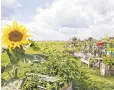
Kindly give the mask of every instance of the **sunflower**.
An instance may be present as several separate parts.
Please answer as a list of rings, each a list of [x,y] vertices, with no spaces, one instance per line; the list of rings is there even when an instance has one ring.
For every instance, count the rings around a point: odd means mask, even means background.
[[[12,26],[8,25],[7,24],[5,28],[3,28],[3,32],[2,35],[3,33],[2,38],[2,44],[6,46],[8,48],[13,48],[13,49],[17,47],[20,47],[21,45],[25,45],[29,43],[28,38],[28,37],[32,36],[28,34],[28,31],[26,27],[22,25],[17,25],[19,24],[15,21],[14,21]]]

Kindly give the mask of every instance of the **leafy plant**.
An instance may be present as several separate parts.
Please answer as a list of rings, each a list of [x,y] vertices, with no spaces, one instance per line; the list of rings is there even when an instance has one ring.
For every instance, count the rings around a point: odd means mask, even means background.
[[[59,90],[64,86],[66,86],[72,84],[74,89],[75,90],[93,90],[88,88],[90,88],[90,87],[88,83],[90,80],[88,76],[86,76],[86,73],[80,68],[79,67],[77,64],[77,63],[76,59],[71,58],[68,54],[55,50],[50,50],[47,52],[43,52],[49,56],[47,60],[48,61],[46,61],[42,63],[36,63],[32,64],[31,68],[30,66],[30,70],[29,72],[33,73],[46,75],[51,76],[55,76],[60,78],[60,79],[57,84],[53,84],[48,82],[44,83],[42,81],[42,86],[46,86],[47,90],[50,89],[48,90],[52,90],[52,89],[49,88],[53,88],[53,90],[58,90]],[[32,79],[34,83],[34,81],[39,81],[38,78]],[[86,88],[88,89],[85,89]]]
[[[40,49],[38,45],[37,42],[36,42],[32,40],[28,40],[31,42],[30,47],[35,51],[41,50]]]
[[[112,66],[113,62],[114,64],[114,58],[110,55],[106,55],[108,56],[104,56],[103,59],[103,63],[105,63],[107,65]]]

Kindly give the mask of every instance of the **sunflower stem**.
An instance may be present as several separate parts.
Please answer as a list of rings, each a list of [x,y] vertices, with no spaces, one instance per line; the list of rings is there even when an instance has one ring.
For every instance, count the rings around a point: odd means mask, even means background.
[[[12,78],[11,74],[8,72],[8,75]]]
[[[14,75],[15,74],[14,78],[17,78],[17,74],[18,70],[16,67],[15,71]]]

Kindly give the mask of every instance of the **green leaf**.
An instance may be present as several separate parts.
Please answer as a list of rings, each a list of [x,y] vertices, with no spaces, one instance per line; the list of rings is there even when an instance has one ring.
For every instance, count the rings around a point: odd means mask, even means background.
[[[10,71],[14,70],[14,66],[11,64],[10,64],[6,66],[4,71],[6,72],[10,72]]]
[[[51,90],[52,86],[48,83],[46,85],[46,90]]]
[[[41,50],[40,49],[38,45],[35,41],[30,40],[31,42],[31,43],[30,47],[35,51]]]

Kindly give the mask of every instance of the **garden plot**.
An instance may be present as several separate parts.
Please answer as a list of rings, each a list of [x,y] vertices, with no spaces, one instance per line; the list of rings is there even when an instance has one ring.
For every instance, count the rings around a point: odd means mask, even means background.
[[[76,87],[73,87],[73,90],[98,90],[102,90],[102,88],[105,90],[112,90],[114,89],[113,86],[114,85],[110,86],[111,89],[109,89],[108,82],[105,83],[107,84],[101,87],[102,83],[98,85],[95,84],[98,84],[90,79],[86,74],[86,70],[78,66],[78,59],[75,59],[69,56],[68,54],[64,53],[63,54],[62,48],[57,50],[55,48],[57,47],[50,48],[47,46],[51,46],[46,43],[45,47],[42,47],[40,44],[41,48],[41,51],[37,44],[38,42],[30,40],[29,37],[28,30],[24,29],[17,24],[17,22],[14,22],[12,26],[8,26],[5,30],[3,34],[3,40],[6,47],[5,46],[6,51],[5,51],[8,56],[9,63],[7,63],[8,65],[4,68],[8,69],[7,70],[3,70],[2,75],[3,73],[3,77],[2,78],[4,81],[2,85],[3,85],[2,90],[8,89],[13,90],[20,90],[22,86],[23,88],[23,90],[28,90],[32,89],[32,90],[40,88],[43,90],[59,90],[64,87],[65,87],[65,90],[72,90],[72,85]],[[77,39],[78,38],[73,38],[72,46],[73,46],[70,54],[74,54],[74,56],[81,58],[81,61],[89,66],[93,63],[95,67],[102,67],[104,66],[99,66],[100,64],[100,60],[97,59],[95,63],[90,59],[94,59],[92,55],[93,54],[93,49],[94,45],[92,44],[96,44],[97,40],[90,38],[87,40],[82,41]],[[45,53],[49,56],[46,60],[47,56],[39,54],[32,54],[34,53],[29,54],[25,54],[27,47],[29,48],[33,48],[34,52],[36,50],[40,50],[36,53],[40,52],[41,53]],[[102,60],[106,62],[102,62],[108,66],[112,66],[112,63],[114,59],[111,57],[107,57]],[[101,45],[103,43],[100,43],[98,44],[99,48],[95,49],[94,51],[101,52],[98,54],[100,58],[103,54],[102,55],[102,50]],[[10,73],[8,72],[11,71],[13,70],[12,75],[9,80],[9,77],[4,78],[5,75]],[[87,53],[83,55],[83,53],[75,53],[73,52],[83,52],[81,51],[83,45],[85,49],[84,52]],[[22,80],[19,78],[22,78],[26,76],[27,77],[26,82],[22,79]],[[25,75],[25,73],[27,73],[29,72],[31,74]],[[104,86],[107,86],[108,88],[108,89],[104,88]],[[111,74],[113,70],[109,68],[108,69],[111,70]],[[102,70],[103,72],[104,74],[106,70]],[[109,48],[111,52],[112,52],[112,49]],[[25,64],[28,64],[26,67]],[[18,79],[14,79],[14,78],[18,78]],[[24,37],[24,39],[22,39],[23,37]],[[25,82],[25,84],[22,83]],[[11,27],[13,28],[8,28]],[[25,37],[24,36],[26,36],[26,39]],[[113,40],[112,43],[114,42]],[[29,45],[27,44],[30,43]],[[9,67],[6,67],[8,66],[9,65]],[[26,49],[25,47],[26,45]],[[21,65],[20,63],[21,61]],[[24,88],[23,86],[24,84]]]
[[[31,73],[26,73],[27,78],[28,80],[35,79],[34,81],[35,83],[34,87],[35,86],[34,88],[37,88],[38,90],[38,88],[42,90],[46,90],[46,86],[45,86],[44,82],[51,83],[53,86],[53,83],[56,83],[57,84],[60,79],[59,77],[53,76],[54,77],[51,76],[39,74]],[[40,83],[39,82],[44,84],[42,85],[43,84],[39,85],[41,84],[37,85],[37,83]],[[35,77],[35,78],[34,79],[34,77]],[[32,88],[32,87],[31,86],[31,88]]]
[[[90,54],[92,53],[88,53],[84,54],[86,53],[80,53],[82,52],[78,53],[75,52],[73,56],[73,57],[80,58],[81,58],[81,62],[87,64],[89,68],[91,65],[95,68],[96,67],[100,68],[100,65],[102,58],[94,58],[94,55]],[[92,62],[92,60],[93,60],[93,61]]]

